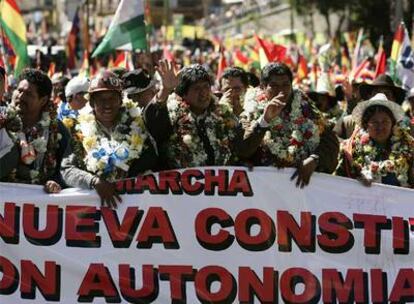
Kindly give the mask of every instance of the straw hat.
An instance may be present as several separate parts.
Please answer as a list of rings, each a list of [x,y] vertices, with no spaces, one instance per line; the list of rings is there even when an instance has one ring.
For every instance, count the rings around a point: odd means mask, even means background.
[[[401,106],[396,103],[392,101],[388,100],[385,94],[379,93],[370,99],[359,103],[354,109],[352,113],[352,117],[356,124],[362,127],[362,119],[367,109],[373,106],[382,106],[388,108],[393,114],[394,118],[397,122],[401,121],[404,117],[404,112]]]

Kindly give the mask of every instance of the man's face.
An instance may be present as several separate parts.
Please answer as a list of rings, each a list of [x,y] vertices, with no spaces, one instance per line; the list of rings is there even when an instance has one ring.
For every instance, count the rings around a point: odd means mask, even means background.
[[[12,103],[20,108],[20,113],[22,117],[23,121],[25,121],[25,118],[30,116],[35,117],[39,116],[47,102],[48,97],[47,96],[40,98],[38,94],[36,85],[30,83],[26,80],[22,80],[18,85],[17,89],[13,93],[12,99]]]
[[[392,88],[388,87],[384,87],[378,86],[380,87],[374,87],[372,91],[371,96],[372,97],[379,93],[385,94],[388,100],[396,102],[396,97]]]
[[[151,87],[146,90],[145,91],[133,94],[128,94],[128,98],[129,98],[135,102],[141,107],[145,107],[154,97],[156,93],[155,87]]]
[[[292,85],[290,80],[288,76],[286,75],[271,75],[270,78],[269,82],[266,84],[264,88],[267,99],[269,100],[275,97],[281,92],[284,96],[280,98],[280,101],[286,103],[289,99],[292,93]]]
[[[75,110],[79,110],[83,108],[86,104],[87,103],[87,99],[85,97],[86,92],[76,93],[70,100],[69,103],[71,108]]]
[[[239,100],[245,93],[247,88],[245,87],[240,78],[241,77],[230,77],[228,78],[223,78],[221,81],[222,91],[223,93],[229,91],[231,92],[231,98],[234,99]]]
[[[199,81],[192,84],[189,88],[186,94],[184,94],[183,99],[190,105],[190,109],[196,114],[200,114],[204,112],[208,107],[210,103],[211,99],[211,87],[209,81]]]
[[[121,105],[121,97],[119,93],[115,91],[102,91],[98,92],[92,93],[91,100],[91,105],[94,111],[97,120],[107,127],[109,126],[113,126],[115,122],[119,112]]]

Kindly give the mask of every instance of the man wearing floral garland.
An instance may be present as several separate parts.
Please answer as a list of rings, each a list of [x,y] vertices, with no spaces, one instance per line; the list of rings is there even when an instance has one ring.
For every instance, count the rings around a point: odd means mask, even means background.
[[[200,65],[193,65],[184,68],[180,71],[175,93],[170,96],[167,103],[158,101],[158,112],[153,111],[151,115],[147,115],[149,130],[162,148],[160,154],[168,169],[201,166],[227,165],[233,163],[234,157],[237,153],[243,133],[241,127],[238,127],[237,119],[228,103],[219,103],[214,97],[211,91],[212,81],[207,71]]]
[[[229,103],[232,108],[233,112],[236,116],[239,116],[243,110],[243,106],[244,96],[249,85],[248,75],[242,68],[236,67],[231,67],[225,70],[220,80],[220,85],[221,91],[223,95],[220,101]]]
[[[56,109],[51,99],[52,87],[51,81],[46,74],[38,70],[28,69],[21,74],[18,86],[13,95],[11,104],[7,109],[3,120],[4,124],[0,128],[4,127],[13,144],[9,152],[0,157],[0,177],[2,181],[40,184],[45,186],[45,191],[49,193],[58,193],[64,184],[60,174],[60,164],[69,139],[66,129],[56,117]]]
[[[339,148],[338,140],[332,131],[326,128],[326,123],[321,114],[302,91],[292,89],[292,81],[293,77],[289,67],[282,63],[270,63],[263,68],[261,78],[261,87],[247,92],[245,98],[244,111],[241,115],[241,121],[245,129],[245,147],[241,151],[241,157],[254,165],[262,166],[293,167],[297,168],[291,179],[297,178],[296,185],[302,188],[309,183],[311,175],[315,171],[331,173],[335,170]]]
[[[90,103],[93,113],[78,116],[78,123],[75,128],[78,133],[66,152],[62,165],[62,174],[65,181],[68,185],[87,189],[95,189],[100,196],[102,204],[114,207],[121,201],[115,190],[115,186],[113,182],[119,179],[135,176],[148,170],[152,170],[157,165],[157,154],[149,138],[142,118],[141,111],[133,101],[122,101],[122,82],[113,72],[105,71],[97,75],[90,83],[89,89]]]

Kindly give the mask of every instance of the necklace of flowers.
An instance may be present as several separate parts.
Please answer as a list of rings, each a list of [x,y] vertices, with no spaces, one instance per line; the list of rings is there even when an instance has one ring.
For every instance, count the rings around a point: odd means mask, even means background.
[[[263,144],[276,159],[275,164],[278,165],[283,164],[283,166],[294,166],[299,162],[313,153],[319,144],[320,140],[320,135],[323,131],[324,127],[324,120],[321,118],[315,122],[311,119],[310,108],[300,91],[295,90],[291,104],[291,109],[289,113],[282,111],[280,115],[271,121],[263,139]],[[249,120],[257,120],[263,113],[268,101],[263,91],[255,88],[246,94],[245,110],[244,115],[247,115]]]
[[[76,121],[78,116],[78,111],[74,110],[71,108],[69,103],[67,102],[66,102],[61,104],[61,106],[59,110],[59,116],[62,122],[68,130],[72,130],[75,125],[76,125]]]
[[[20,160],[26,165],[33,166],[30,170],[30,183],[35,184],[43,183],[55,173],[57,163],[56,160],[56,151],[58,148],[61,135],[58,131],[58,122],[55,113],[56,113],[54,105],[50,102],[47,110],[42,113],[40,121],[30,128],[23,129],[22,127],[17,130],[13,133],[20,148]],[[16,170],[13,171],[9,178],[10,182],[16,180]],[[18,107],[11,106],[12,111],[18,112]]]
[[[129,100],[124,100],[120,112],[117,124],[112,131],[109,138],[97,121],[96,121],[94,113],[80,114],[78,118],[78,123],[75,128],[79,134],[75,136],[81,140],[81,149],[75,147],[74,151],[83,161],[83,163],[87,170],[109,181],[113,181],[124,176],[128,171],[132,161],[138,159],[145,148],[145,142],[148,135],[143,120],[141,111],[133,101]]]
[[[173,123],[174,131],[167,148],[167,153],[169,160],[174,162],[176,167],[190,167],[206,165],[208,155],[202,147],[203,143],[197,131],[197,117],[191,112],[190,107],[183,99],[174,94],[170,96],[168,103],[168,107],[170,118]],[[235,128],[237,123],[231,107],[228,103],[224,102],[218,103],[216,99],[212,98],[210,105],[202,119],[204,119],[206,132],[210,144],[214,152],[214,163],[218,165],[224,165],[229,163],[232,156],[231,143],[235,136]]]
[[[395,175],[402,187],[410,187],[408,180],[408,174],[410,167],[409,161],[412,160],[412,152],[414,148],[414,141],[407,131],[396,125],[393,128],[392,135],[390,139],[390,152],[386,160],[376,161],[380,155],[382,149],[377,148],[374,142],[366,131],[361,128],[357,134],[353,143],[353,151],[352,155],[353,159],[353,165],[357,171],[366,178],[381,183],[381,178],[391,173]]]

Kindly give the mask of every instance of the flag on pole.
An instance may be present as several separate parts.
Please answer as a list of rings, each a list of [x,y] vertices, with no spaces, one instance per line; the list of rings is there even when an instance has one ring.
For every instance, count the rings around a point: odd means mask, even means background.
[[[351,71],[350,79],[353,80],[361,79],[364,80],[373,80],[374,78],[374,72],[373,72],[369,69],[371,64],[369,58],[365,58],[354,70]]]
[[[113,63],[113,67],[116,68],[125,68],[126,70],[126,52],[124,51],[119,51],[117,56],[116,57],[115,61]]]
[[[395,32],[390,61],[391,59],[391,73],[397,83],[401,84],[404,89],[409,90],[414,86],[414,52],[412,48],[409,35],[404,23],[401,23],[398,28],[396,34]]]
[[[89,54],[87,50],[85,50],[84,53],[83,58],[83,62],[81,67],[79,71],[79,76],[89,78],[90,76],[90,67],[89,58]]]
[[[254,35],[258,43],[259,59],[260,63],[260,67],[262,68],[271,61],[271,55],[269,51],[265,45],[264,41],[259,37],[256,34]]]
[[[354,50],[352,61],[352,68],[353,70],[357,68],[360,63],[360,53],[362,44],[364,37],[364,30],[361,28],[358,33],[358,36],[356,44]]]
[[[145,22],[144,21],[144,7],[143,0],[121,0],[114,17],[104,38],[92,55],[92,57],[112,51],[119,47],[128,48],[132,51],[136,49],[146,49],[147,47]]]
[[[379,46],[378,51],[376,58],[377,61],[375,73],[375,78],[376,78],[380,75],[385,74],[386,70],[386,60],[387,60],[385,52],[383,48],[383,39],[382,36],[380,42]]]
[[[80,39],[80,27],[79,8],[75,11],[75,15],[72,23],[72,27],[70,32],[68,36],[67,43],[66,52],[67,50],[67,64],[69,69],[75,69],[76,67],[77,61],[79,60],[78,51],[79,53]]]
[[[234,65],[242,68],[247,69],[249,62],[250,61],[248,57],[244,55],[244,53],[239,49],[235,49],[235,50],[233,53],[233,57]]]
[[[216,79],[219,81],[220,81],[221,77],[222,76],[224,71],[227,67],[228,66],[227,63],[224,52],[224,48],[222,45],[220,48],[220,55],[218,64],[217,75]]]
[[[302,54],[299,54],[298,62],[297,77],[298,81],[302,81],[302,80],[307,78],[309,73],[306,59],[304,57]]]
[[[20,11],[20,10],[15,1],[16,0],[3,0],[0,4],[0,22],[3,30],[12,45],[14,52],[16,55],[15,71],[15,75],[18,76],[23,69],[29,63],[29,59],[27,50],[26,26]]]

